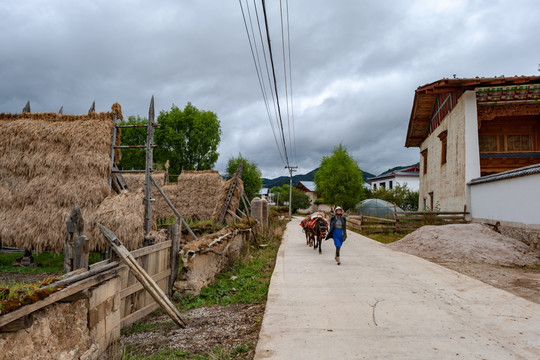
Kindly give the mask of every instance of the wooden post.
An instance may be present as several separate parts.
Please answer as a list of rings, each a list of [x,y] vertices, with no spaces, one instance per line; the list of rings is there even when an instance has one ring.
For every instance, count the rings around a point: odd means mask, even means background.
[[[170,256],[171,270],[171,274],[169,280],[169,297],[173,298],[172,297],[174,292],[174,284],[177,278],[178,272],[179,262],[180,240],[181,228],[181,224],[180,219],[177,218],[177,222],[170,227],[171,231],[171,241],[172,243]]]
[[[28,100],[25,106],[22,111],[22,113],[31,113],[30,102],[29,100]]]
[[[86,237],[87,236],[81,235],[83,236],[75,236],[73,240],[73,270],[82,269],[80,268],[88,269],[89,255],[89,242]]]
[[[88,116],[89,115],[94,112],[95,112],[95,100],[94,100],[88,112]]]
[[[165,167],[164,184],[168,184],[169,182],[169,171],[170,165],[169,160],[167,160],[164,167]]]
[[[145,225],[144,223],[145,235],[147,235],[152,229],[152,190],[151,173],[153,165],[153,146],[154,124],[154,96],[152,96],[150,104],[148,122],[147,130],[146,151],[145,185]]]
[[[399,226],[399,220],[397,214],[397,207],[395,203],[394,206],[394,217],[395,221],[394,228],[394,232],[396,233],[398,232],[400,227]]]
[[[112,185],[112,180],[113,172],[115,157],[115,147],[117,132],[117,116],[115,112],[113,119],[112,139],[110,151],[110,163],[109,184],[109,189],[111,189]]]
[[[363,214],[361,214],[360,217],[360,231],[363,231]]]
[[[66,238],[64,256],[64,272],[66,273],[78,269],[77,264],[82,264],[82,267],[88,268],[88,243],[83,235],[84,227],[84,223],[80,209],[76,203],[66,223]],[[78,259],[76,262],[75,260],[78,255]],[[76,233],[79,236],[75,236]],[[79,239],[75,242],[78,237]]]

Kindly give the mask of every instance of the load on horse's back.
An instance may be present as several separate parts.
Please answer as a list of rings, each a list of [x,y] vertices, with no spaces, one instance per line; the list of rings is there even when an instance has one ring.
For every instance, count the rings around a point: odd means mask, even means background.
[[[306,245],[314,247],[314,250],[318,248],[321,254],[321,247],[322,239],[326,236],[328,229],[328,222],[324,218],[322,214],[318,213],[314,213],[313,215],[307,217],[301,221],[300,225],[303,229],[306,235]]]

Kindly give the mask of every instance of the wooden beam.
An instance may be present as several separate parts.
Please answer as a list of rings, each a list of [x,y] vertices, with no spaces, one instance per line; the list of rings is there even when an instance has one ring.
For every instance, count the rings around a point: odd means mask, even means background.
[[[171,202],[157,182],[154,180],[152,176],[150,178],[154,185],[172,210],[176,217],[183,223],[187,230],[193,238],[194,240],[198,239],[189,226],[185,221],[181,215]]]
[[[120,241],[113,232],[98,223],[98,226],[102,233],[114,252],[129,266],[132,271],[132,273],[142,284],[148,292],[160,306],[171,318],[176,324],[183,328],[187,325],[187,324],[178,310],[167,297],[163,291],[138,263]]]
[[[145,232],[145,236],[149,234],[152,229],[152,185],[151,181],[152,175],[151,171],[153,168],[153,155],[154,117],[154,97],[152,94],[149,110],[148,124],[147,128],[146,151],[145,184],[145,221],[144,226]]]

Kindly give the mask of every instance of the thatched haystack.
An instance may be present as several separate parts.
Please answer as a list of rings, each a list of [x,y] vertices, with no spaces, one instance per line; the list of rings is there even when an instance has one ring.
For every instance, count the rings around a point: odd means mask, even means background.
[[[107,248],[107,243],[97,225],[98,222],[115,233],[128,250],[134,250],[142,247],[142,243],[145,235],[144,228],[144,217],[145,213],[144,194],[141,190],[134,193],[123,192],[122,194],[108,196],[89,217],[86,222],[88,230],[87,235],[90,241],[90,248],[105,251]]]
[[[114,103],[112,112],[104,113],[91,113],[87,115],[64,115],[53,113],[0,114],[0,239],[4,245],[13,246],[20,248],[32,248],[38,251],[48,250],[56,252],[63,252],[66,227],[65,223],[75,204],[79,205],[85,219],[109,194],[110,152],[112,137],[113,117],[122,118],[120,105]],[[115,141],[119,145],[119,133]]]
[[[134,192],[145,188],[145,173],[126,173],[122,175],[128,187],[129,191]],[[153,171],[152,175],[155,181],[162,187],[164,186],[165,182],[165,171]]]
[[[178,178],[178,182],[165,185],[162,188],[173,204],[183,217],[187,219],[206,220],[217,220],[226,197],[230,185],[230,181],[225,181],[217,171],[211,170],[205,171],[183,171]],[[156,195],[157,200],[154,204],[154,212],[157,218],[162,218],[175,217],[170,208],[160,196]],[[235,211],[238,206],[240,200],[239,196],[240,192],[237,188],[231,201],[230,209]],[[243,188],[243,185],[240,179],[239,186]],[[217,218],[215,215],[217,211]]]

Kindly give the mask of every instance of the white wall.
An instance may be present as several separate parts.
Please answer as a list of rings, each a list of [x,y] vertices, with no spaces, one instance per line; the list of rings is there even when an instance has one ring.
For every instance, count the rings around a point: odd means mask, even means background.
[[[380,189],[382,184],[384,183],[386,189],[390,189],[390,181],[392,181],[392,188],[396,187],[396,185],[406,185],[409,190],[414,191],[419,191],[419,178],[410,176],[411,177],[405,176],[397,176],[390,179],[379,180],[375,181],[371,184],[371,189],[375,189],[374,185],[376,185],[376,189]]]
[[[475,219],[486,219],[495,221],[520,223],[530,225],[540,225],[540,173],[525,176],[477,184],[467,186],[469,187],[471,203],[471,216]]]

